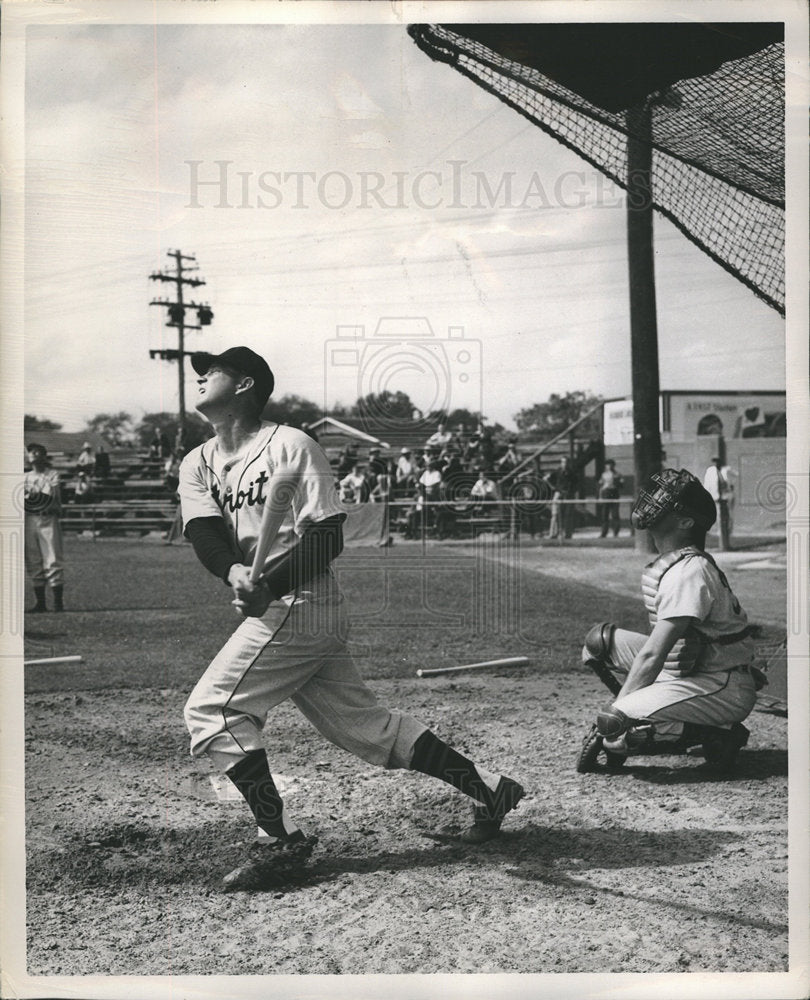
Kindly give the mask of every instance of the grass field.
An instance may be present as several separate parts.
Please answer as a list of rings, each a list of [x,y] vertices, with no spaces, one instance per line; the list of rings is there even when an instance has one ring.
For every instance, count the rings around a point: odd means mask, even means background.
[[[620,776],[576,775],[573,764],[582,735],[606,693],[578,663],[582,636],[592,622],[613,619],[643,629],[645,617],[635,590],[642,558],[631,550],[501,548],[493,544],[348,550],[338,562],[341,583],[351,602],[354,649],[360,669],[387,703],[413,713],[462,750],[521,779],[530,792],[500,839],[475,852],[453,840],[469,809],[457,793],[418,774],[377,771],[325,743],[288,704],[275,711],[266,729],[267,750],[291,808],[321,838],[310,881],[283,895],[222,897],[217,883],[252,834],[243,805],[216,799],[207,770],[189,759],[181,706],[191,686],[237,623],[227,588],[200,569],[190,548],[123,540],[70,539],[67,548],[66,614],[30,617],[26,623],[26,657],[81,653],[83,663],[26,670],[26,755],[29,970],[42,975],[515,972],[777,972],[787,970],[787,736],[785,719],[754,713],[751,740],[734,775],[719,780],[706,773],[699,758],[655,758],[628,765]],[[762,628],[763,649],[784,635],[784,547],[775,546],[754,569],[737,553],[725,566],[733,586]],[[513,655],[529,656],[527,667],[419,681],[415,670]]]

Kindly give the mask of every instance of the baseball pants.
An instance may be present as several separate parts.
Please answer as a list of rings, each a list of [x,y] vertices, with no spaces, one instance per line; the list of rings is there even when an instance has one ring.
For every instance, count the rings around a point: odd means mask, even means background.
[[[262,731],[271,710],[289,697],[316,729],[334,744],[372,764],[388,768],[409,768],[415,742],[427,727],[410,716],[384,708],[361,678],[346,645],[348,630],[343,598],[332,575],[328,573],[309,584],[292,603],[274,602],[262,618],[246,618],[211,663],[192,692],[185,707],[185,720],[191,736],[191,753],[195,756],[208,755],[216,767],[225,772],[252,751],[262,748]]]
[[[63,586],[63,552],[61,524],[56,516],[27,513],[25,517],[25,561],[26,571],[35,587],[45,586],[46,582],[52,587]]]
[[[746,718],[754,707],[756,696],[755,680],[746,669],[738,668],[683,676],[663,670],[654,683],[615,700],[613,705],[632,719],[648,719],[656,723],[656,732],[661,735],[679,735],[684,722],[726,728]],[[647,635],[617,628],[614,632],[610,665],[617,674],[626,675],[636,656],[648,639]]]

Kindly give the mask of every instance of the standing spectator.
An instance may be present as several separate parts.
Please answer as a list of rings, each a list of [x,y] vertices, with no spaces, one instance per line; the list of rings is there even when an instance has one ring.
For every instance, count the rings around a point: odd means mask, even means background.
[[[529,533],[533,540],[541,531],[540,526],[541,510],[544,506],[543,501],[547,491],[545,485],[531,467],[527,467],[518,473],[512,486],[510,492],[515,502],[515,508],[520,520],[520,526]]]
[[[94,468],[94,474],[97,479],[108,479],[111,475],[110,457],[103,445],[100,445],[95,455]]]
[[[167,533],[165,543],[167,545],[171,545],[177,540],[183,541],[183,528],[178,489],[179,485],[179,468],[183,456],[176,453],[169,456],[164,465],[164,484],[167,490],[178,504],[173,521]]]
[[[493,467],[495,447],[491,429],[486,427],[483,422],[479,422],[477,433],[477,452],[478,464],[490,469]]]
[[[174,453],[180,456],[185,456],[187,449],[187,434],[184,427],[178,427],[175,438],[174,447]],[[166,451],[167,453],[172,450],[168,445],[168,440],[166,443]]]
[[[340,498],[343,503],[360,504],[366,502],[368,498],[368,484],[362,467],[360,463],[355,462],[349,473],[340,480]]]
[[[600,504],[601,528],[601,538],[607,537],[609,528],[612,528],[614,538],[618,536],[620,529],[619,506],[616,502],[619,498],[623,482],[622,476],[616,472],[614,459],[607,459],[602,473],[597,484],[597,499],[601,501],[615,501]]]
[[[442,474],[439,460],[434,458],[429,460],[424,470],[419,477],[418,484],[422,503],[419,508],[424,508],[424,513],[429,526],[437,524],[439,509],[435,505],[431,510],[431,504],[437,504],[441,499]]]
[[[27,446],[28,460],[31,466],[24,479],[25,539],[25,560],[26,570],[32,581],[36,603],[29,613],[41,613],[47,611],[46,596],[46,584],[50,586],[53,594],[55,612],[63,612],[64,570],[62,532],[59,517],[61,513],[61,497],[58,473],[50,467],[46,447],[32,443]]]
[[[559,537],[572,538],[575,512],[573,504],[564,502],[572,500],[576,498],[578,487],[578,478],[569,457],[561,457],[559,469],[550,474],[549,481],[553,489],[549,538]]]
[[[82,449],[77,459],[76,466],[77,472],[84,472],[88,475],[92,475],[95,467],[95,458],[91,444],[88,442],[84,442]]]
[[[176,494],[179,483],[179,465],[182,457],[171,453],[164,463],[163,478],[164,484],[167,490],[172,494]]]
[[[155,427],[154,434],[149,446],[149,456],[151,460],[162,461],[169,457],[171,453],[171,446],[168,437],[165,432],[158,427]]]
[[[732,517],[734,498],[734,488],[732,480],[734,474],[730,467],[724,464],[719,456],[715,456],[704,474],[703,485],[714,501],[717,509],[717,523],[719,528],[721,543],[727,545],[733,528]]]

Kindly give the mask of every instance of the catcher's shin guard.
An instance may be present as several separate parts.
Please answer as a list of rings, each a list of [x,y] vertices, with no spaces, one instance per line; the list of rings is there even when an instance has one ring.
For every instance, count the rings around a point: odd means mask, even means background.
[[[612,641],[616,626],[609,622],[596,624],[587,633],[583,649],[583,663],[592,669],[596,675],[614,696],[619,694],[622,685],[608,666]]]

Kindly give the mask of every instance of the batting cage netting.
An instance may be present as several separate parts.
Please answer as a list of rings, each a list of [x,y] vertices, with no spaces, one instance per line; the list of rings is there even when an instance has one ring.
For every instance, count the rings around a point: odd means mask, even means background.
[[[688,238],[784,316],[785,307],[784,266],[785,145],[784,24],[723,24],[486,24],[412,25],[407,29],[417,45],[435,60],[446,62],[502,100],[626,189],[629,135],[652,148],[652,206],[674,223]]]

